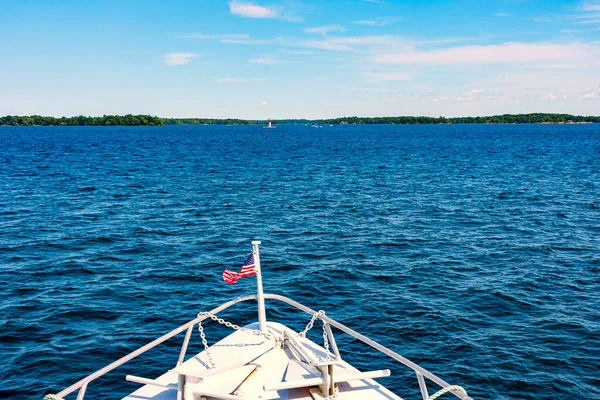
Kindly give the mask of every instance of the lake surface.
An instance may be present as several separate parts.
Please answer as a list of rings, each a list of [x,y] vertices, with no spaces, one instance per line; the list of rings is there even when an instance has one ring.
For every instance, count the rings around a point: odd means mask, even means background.
[[[236,285],[225,284],[220,277],[225,268],[238,269],[251,251],[250,241],[260,239],[265,291],[286,295],[332,317],[400,353],[453,384],[463,385],[472,397],[482,399],[600,398],[600,125],[325,126],[319,130],[308,126],[281,126],[271,131],[253,126],[80,127],[0,127],[0,358],[0,399],[34,399],[59,390],[224,301],[254,292],[254,279],[243,279]],[[90,385],[86,399],[118,398],[139,386],[123,380],[127,373],[152,378],[175,365],[183,336],[179,336]],[[380,380],[405,398],[420,398],[414,372],[338,333],[342,356],[362,369],[391,368],[393,377]],[[309,319],[307,315],[267,301],[267,316],[301,330]],[[242,325],[256,320],[254,303],[234,307],[222,316]],[[229,332],[214,324],[204,324],[210,343]],[[189,355],[201,350],[199,334],[195,331]],[[308,336],[319,342],[319,323]]]

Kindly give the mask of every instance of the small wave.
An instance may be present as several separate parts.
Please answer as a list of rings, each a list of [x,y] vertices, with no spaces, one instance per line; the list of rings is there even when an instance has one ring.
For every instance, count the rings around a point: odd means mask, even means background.
[[[115,320],[119,318],[120,314],[114,312],[109,310],[98,310],[80,309],[82,308],[75,310],[70,310],[57,313],[51,318],[58,320],[84,320],[88,321],[92,320],[107,321],[111,321]]]
[[[166,231],[160,230],[156,230],[143,227],[138,227],[134,228],[134,234],[141,235],[152,235],[167,236],[171,235],[171,233]]]

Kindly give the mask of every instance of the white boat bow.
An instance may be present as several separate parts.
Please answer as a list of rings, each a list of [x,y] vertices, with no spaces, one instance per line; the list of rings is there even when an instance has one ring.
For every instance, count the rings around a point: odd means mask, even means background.
[[[361,372],[342,359],[332,329],[337,329],[383,353],[414,371],[423,400],[433,400],[446,392],[464,400],[472,400],[461,386],[451,385],[435,375],[390,349],[330,318],[322,311],[317,312],[289,298],[274,294],[263,294],[258,249],[259,242],[253,242],[258,291],[256,295],[240,297],[219,306],[208,312],[199,312],[198,317],[90,375],[55,395],[46,395],[45,400],[61,399],[77,391],[77,400],[83,400],[88,384],[125,363],[181,333],[185,333],[178,360],[174,368],[155,378],[150,378],[127,375],[126,380],[142,384],[140,388],[122,400],[189,400],[212,399],[235,400],[245,399],[312,400],[339,399],[355,400],[366,399],[381,400],[403,399],[374,380],[391,375],[389,369]],[[311,319],[303,332],[298,333],[279,323],[265,320],[264,299],[281,301],[310,315]],[[218,313],[236,304],[252,300],[258,301],[258,321],[243,328],[216,317]],[[235,331],[210,347],[205,337],[202,322],[211,320],[234,329]],[[187,349],[194,327],[198,327],[205,350],[187,359]],[[306,334],[318,320],[322,323],[323,337],[323,347],[306,338]],[[426,379],[439,386],[439,390],[430,396]]]

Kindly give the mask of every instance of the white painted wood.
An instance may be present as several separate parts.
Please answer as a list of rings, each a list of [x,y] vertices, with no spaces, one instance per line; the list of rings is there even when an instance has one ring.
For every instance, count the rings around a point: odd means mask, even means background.
[[[230,400],[234,399],[291,400],[314,400],[311,389],[316,389],[320,393],[318,386],[293,388],[279,390],[265,390],[265,384],[268,388],[274,389],[276,385],[298,380],[317,379],[322,382],[322,376],[315,367],[297,360],[295,355],[290,349],[275,345],[273,341],[268,341],[263,337],[236,331],[211,347],[210,350],[218,369],[210,375],[206,374],[208,358],[204,352],[195,355],[173,370],[153,380],[125,398],[124,400],[177,400],[178,372],[185,375],[189,381],[184,385],[183,400],[203,397]],[[374,375],[364,375],[344,361],[335,362],[322,364],[333,364],[333,377],[339,390],[344,392],[344,398],[348,400],[402,400],[369,377]],[[297,344],[307,352],[315,352],[324,358],[325,350],[308,339],[296,337]],[[295,334],[280,323],[268,322],[267,326],[270,333],[282,340],[287,329],[290,335]],[[244,365],[219,370],[219,365],[232,365],[246,360]],[[346,377],[354,377],[358,379],[347,383],[338,383]],[[258,322],[247,327],[253,329],[258,328]],[[194,376],[202,376],[202,381],[194,380]]]
[[[323,385],[327,388],[329,387],[329,383],[322,377],[315,377],[317,378],[312,378],[294,381],[289,381],[266,385],[265,386],[265,391],[275,391],[295,388],[319,386]],[[378,378],[390,376],[390,370],[379,370],[375,371],[352,373],[341,375],[333,375],[333,383],[350,382],[352,381],[363,380]]]

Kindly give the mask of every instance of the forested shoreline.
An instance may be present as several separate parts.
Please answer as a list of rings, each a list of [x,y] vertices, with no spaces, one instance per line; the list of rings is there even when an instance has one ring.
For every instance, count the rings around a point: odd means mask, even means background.
[[[340,124],[475,124],[515,124],[538,123],[557,124],[600,123],[600,116],[580,116],[568,114],[532,113],[528,114],[509,114],[489,116],[467,117],[437,117],[415,116],[380,117],[360,117],[356,116],[314,120],[302,119],[283,119],[273,120],[274,125],[291,124],[325,124],[329,125]],[[0,125],[7,126],[150,126],[173,125],[263,125],[267,124],[267,120],[260,120],[200,118],[163,118],[147,115],[128,115],[123,116],[113,115],[105,115],[101,117],[79,116],[58,118],[35,115],[31,116],[8,116],[0,117]]]
[[[101,117],[80,116],[70,117],[63,117],[59,118],[35,115],[31,116],[8,116],[0,117],[0,125],[9,126],[158,126],[163,125],[163,121],[158,117],[147,115],[133,115],[129,114],[124,116],[112,115],[105,115]]]
[[[442,117],[410,116],[384,117],[360,117],[356,116],[314,120],[302,119],[273,119],[274,125],[288,124],[340,124],[491,124],[536,123],[600,123],[600,116],[579,116],[567,114],[532,113],[530,114],[508,114],[491,116],[469,117],[454,117],[450,118]],[[202,118],[163,118],[164,125],[175,125],[179,124],[196,125],[265,125],[267,121],[263,120],[222,119]]]

